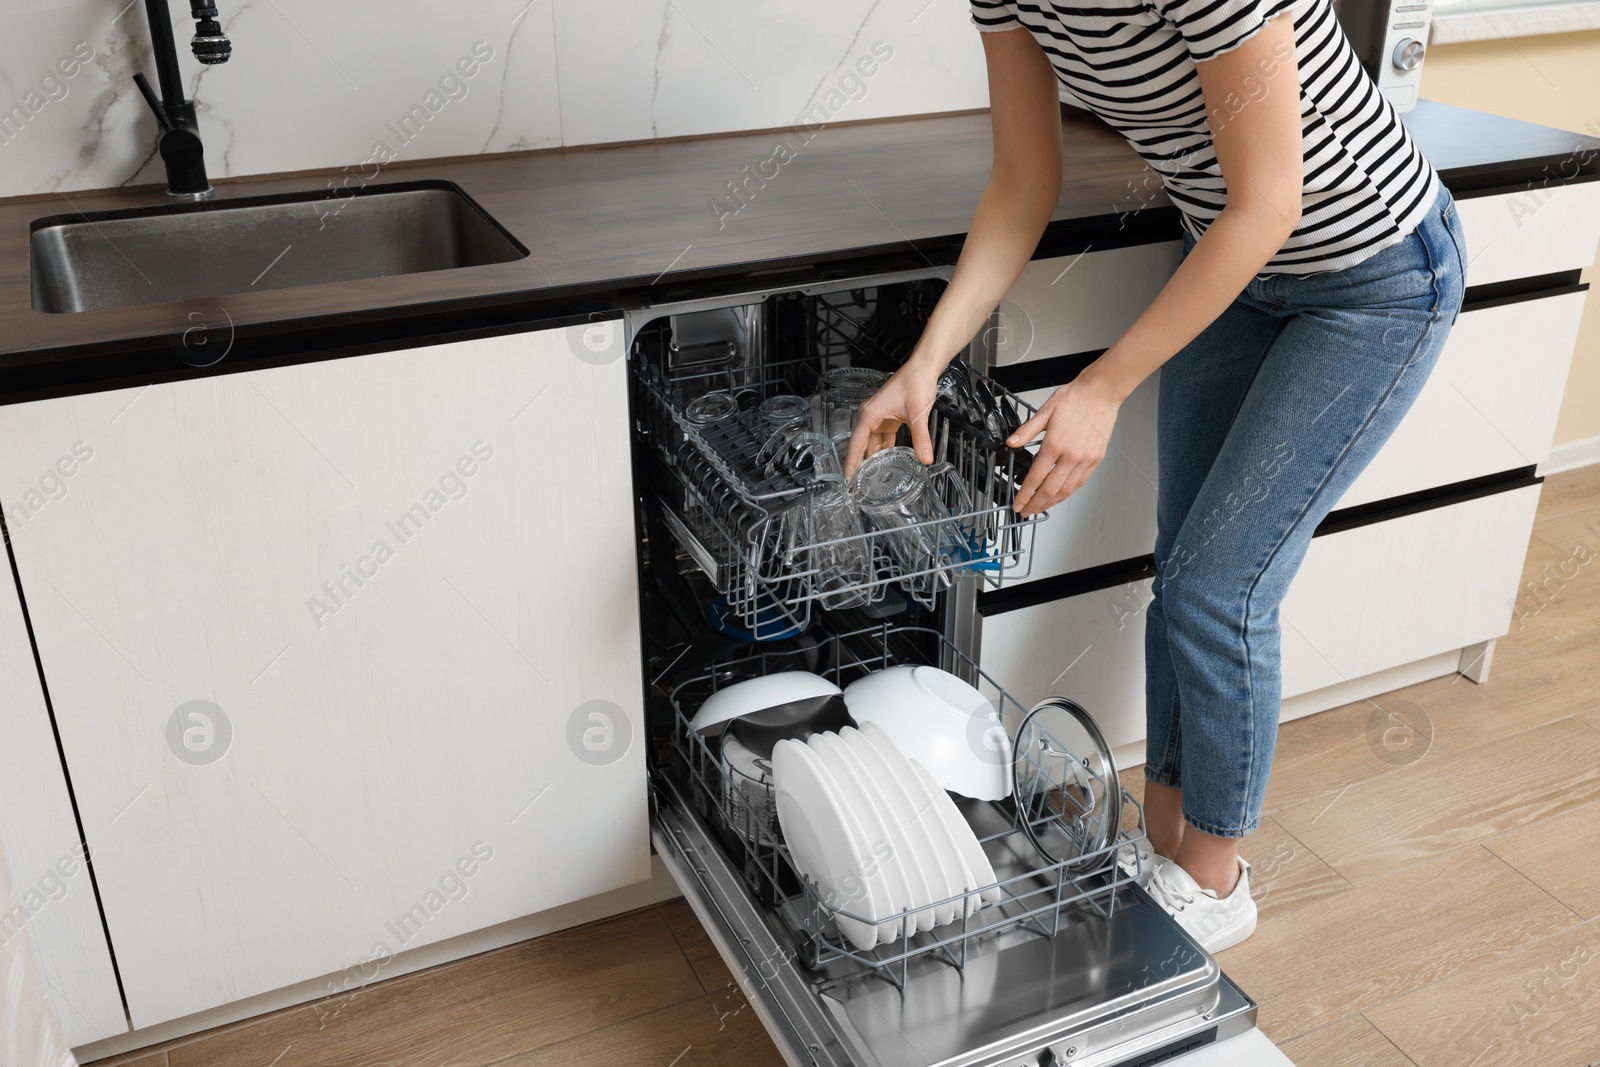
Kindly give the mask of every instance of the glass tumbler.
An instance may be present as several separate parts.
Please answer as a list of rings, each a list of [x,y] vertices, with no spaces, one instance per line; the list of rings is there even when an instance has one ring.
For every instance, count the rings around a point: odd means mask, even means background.
[[[855,418],[860,406],[873,396],[889,376],[883,372],[865,367],[834,367],[825,373],[819,394],[822,410],[824,432],[836,442],[848,439],[854,428]]]
[[[861,514],[842,475],[821,477],[808,492],[804,510],[804,532],[796,551],[801,571],[812,573],[820,604],[829,609],[863,606],[869,602],[869,584],[873,576],[870,555]]]
[[[739,408],[738,401],[728,392],[715,392],[705,394],[692,400],[684,410],[685,417],[694,425],[711,425],[722,421],[732,416]]]
[[[910,447],[894,447],[875,453],[864,460],[856,475],[855,496],[867,526],[882,533],[890,554],[905,574],[913,591],[926,593],[949,584],[948,570],[973,560],[973,541],[959,514],[953,514],[942,493],[947,487],[955,499],[958,513],[970,511],[968,495],[948,463],[926,468]]]

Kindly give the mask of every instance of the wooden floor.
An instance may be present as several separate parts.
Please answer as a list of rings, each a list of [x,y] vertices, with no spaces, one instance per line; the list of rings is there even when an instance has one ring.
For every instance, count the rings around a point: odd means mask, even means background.
[[[1488,685],[1448,677],[1284,725],[1262,828],[1245,844],[1262,916],[1256,936],[1219,957],[1229,975],[1261,1003],[1260,1025],[1300,1067],[1585,1067],[1600,1055],[1600,466],[1547,479],[1510,634],[1498,643]],[[461,1067],[496,1064],[548,1067],[625,1063],[648,1067],[774,1067],[782,1061],[681,900],[427,971],[110,1061],[140,1067]],[[1137,769],[1125,776],[1137,794]]]

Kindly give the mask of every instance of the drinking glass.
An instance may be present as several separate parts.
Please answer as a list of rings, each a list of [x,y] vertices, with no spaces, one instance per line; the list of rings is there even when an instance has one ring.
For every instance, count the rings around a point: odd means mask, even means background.
[[[911,448],[894,447],[875,453],[864,460],[856,475],[855,491],[857,503],[869,528],[882,532],[891,557],[902,568],[911,591],[926,594],[950,584],[948,569],[972,562],[975,542],[967,523],[971,499],[949,463],[925,467]],[[954,510],[946,501],[946,492],[955,499]]]
[[[824,432],[836,442],[850,437],[859,407],[877,391],[888,377],[884,372],[864,367],[834,367],[825,373],[819,395],[821,402]]]

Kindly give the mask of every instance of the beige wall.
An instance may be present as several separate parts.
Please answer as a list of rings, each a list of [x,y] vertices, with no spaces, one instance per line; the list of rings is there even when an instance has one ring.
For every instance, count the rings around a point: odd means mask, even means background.
[[[1425,98],[1600,137],[1600,30],[1437,46],[1428,53],[1421,93]],[[1590,293],[1555,435],[1556,444],[1600,436],[1600,296]],[[1584,277],[1600,291],[1600,273],[1591,267]]]

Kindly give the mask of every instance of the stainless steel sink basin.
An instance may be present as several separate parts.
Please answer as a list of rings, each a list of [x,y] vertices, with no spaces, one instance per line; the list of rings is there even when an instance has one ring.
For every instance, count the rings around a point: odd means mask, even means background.
[[[71,313],[175,300],[222,297],[242,293],[514,261],[529,252],[452,182],[418,182],[365,188],[358,193],[332,191],[95,214],[61,215],[34,221],[30,241],[33,308],[45,313]]]

